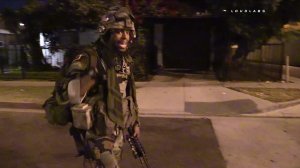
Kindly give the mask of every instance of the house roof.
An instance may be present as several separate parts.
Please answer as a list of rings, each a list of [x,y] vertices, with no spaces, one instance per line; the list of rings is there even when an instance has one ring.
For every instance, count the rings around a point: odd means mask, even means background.
[[[5,29],[0,29],[0,34],[14,34],[9,31]]]

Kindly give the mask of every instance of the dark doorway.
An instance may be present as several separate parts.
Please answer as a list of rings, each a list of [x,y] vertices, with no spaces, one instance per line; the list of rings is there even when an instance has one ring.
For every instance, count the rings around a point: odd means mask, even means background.
[[[207,19],[178,19],[167,22],[164,26],[164,39],[163,46],[164,44],[163,55],[164,68],[169,68],[184,69],[196,71],[204,71],[209,70],[210,64],[210,25]]]

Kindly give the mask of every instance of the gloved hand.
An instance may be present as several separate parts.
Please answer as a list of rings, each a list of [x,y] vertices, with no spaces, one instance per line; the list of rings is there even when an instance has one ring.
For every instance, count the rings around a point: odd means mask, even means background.
[[[135,124],[133,128],[133,130],[134,134],[132,134],[136,137],[140,138],[140,135],[141,133],[139,124]]]

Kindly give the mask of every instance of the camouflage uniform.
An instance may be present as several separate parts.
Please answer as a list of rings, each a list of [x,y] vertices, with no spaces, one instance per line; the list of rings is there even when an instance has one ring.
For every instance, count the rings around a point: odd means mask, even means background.
[[[124,134],[129,127],[133,127],[137,124],[139,124],[138,117],[138,111],[136,97],[134,77],[132,72],[133,64],[132,58],[127,52],[121,53],[113,50],[100,38],[96,47],[92,48],[91,47],[82,49],[81,51],[77,53],[75,58],[72,62],[67,71],[68,76],[75,76],[81,80],[80,84],[81,88],[86,88],[87,91],[82,98],[81,103],[86,103],[92,107],[93,115],[93,124],[91,128],[87,130],[82,130],[72,127],[70,132],[76,140],[76,144],[79,149],[79,153],[83,149],[85,144],[84,139],[88,143],[91,150],[92,155],[86,155],[86,157],[91,157],[97,160],[106,168],[114,168],[119,167],[118,163],[121,158],[121,151],[124,140]],[[117,28],[111,26],[120,26],[121,29],[128,27],[134,32],[134,26],[131,18],[126,9],[122,8],[109,13],[105,19],[104,17],[105,22],[110,22],[111,16],[118,17],[117,15],[121,16],[121,21],[107,23],[106,27],[100,27],[102,30],[105,29]],[[92,62],[96,62],[95,67],[91,68],[91,64],[95,64]]]

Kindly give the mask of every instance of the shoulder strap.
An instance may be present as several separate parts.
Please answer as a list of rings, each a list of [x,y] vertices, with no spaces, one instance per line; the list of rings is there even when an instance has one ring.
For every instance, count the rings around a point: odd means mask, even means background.
[[[93,48],[89,48],[84,51],[87,55],[88,53],[89,59],[89,65],[90,69],[97,69],[98,66],[97,66],[99,62],[97,61],[100,61],[102,67],[105,72],[107,71],[107,67],[105,63],[101,57],[100,55],[99,57],[98,51]]]
[[[101,57],[98,58],[100,58],[100,62],[105,72],[107,71],[107,69],[106,65]]]

